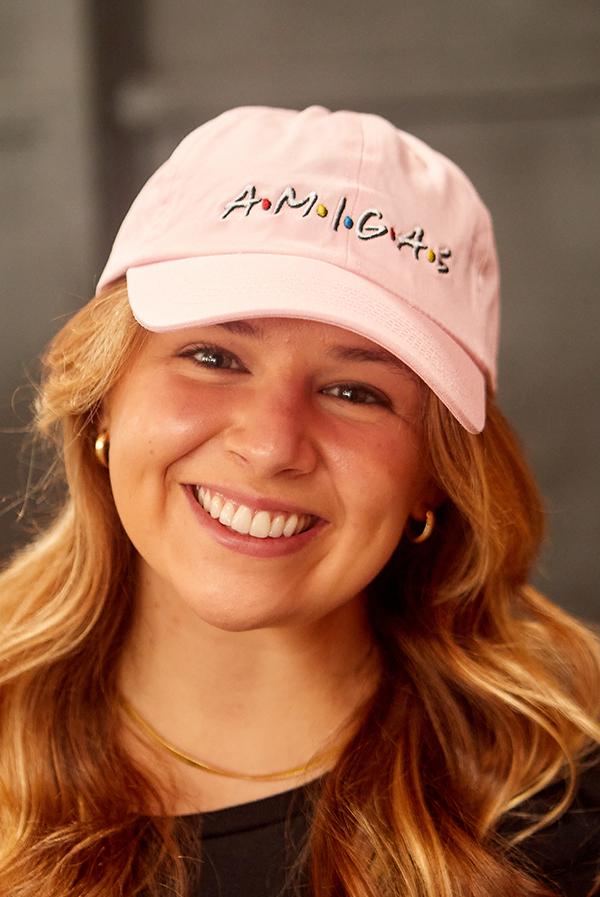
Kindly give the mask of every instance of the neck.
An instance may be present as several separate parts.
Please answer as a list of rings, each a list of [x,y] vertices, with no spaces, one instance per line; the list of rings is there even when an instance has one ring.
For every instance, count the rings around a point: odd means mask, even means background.
[[[206,623],[186,604],[144,588],[138,592],[134,622],[123,655],[118,684],[124,697],[168,742],[206,763],[238,772],[269,773],[305,764],[315,754],[350,737],[353,714],[374,689],[380,674],[379,657],[367,623],[364,593],[318,620],[292,625],[228,631]],[[246,799],[290,788],[319,774],[313,767],[309,776],[262,785],[234,783],[195,769],[184,768],[163,752],[161,761],[171,768],[180,784],[184,778],[188,793],[196,795],[195,782],[201,794],[214,794],[213,804],[241,795]],[[197,795],[177,805],[180,813],[196,807]]]

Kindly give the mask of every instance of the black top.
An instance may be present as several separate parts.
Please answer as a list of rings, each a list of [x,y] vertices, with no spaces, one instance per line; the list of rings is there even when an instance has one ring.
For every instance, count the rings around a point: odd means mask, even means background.
[[[185,825],[198,826],[202,819],[202,852],[201,881],[192,897],[286,897],[293,892],[284,889],[285,874],[300,848],[308,830],[306,793],[312,783],[265,798],[201,814],[188,814],[177,818]],[[539,870],[539,878],[567,897],[584,897],[600,870],[600,762],[590,769],[581,772],[577,792],[569,808],[560,818],[513,849],[526,855]],[[558,782],[549,786],[516,809],[539,812],[555,804],[562,795],[566,784]],[[526,823],[505,817],[498,830],[501,835],[508,835],[523,827]],[[308,895],[307,883],[303,878],[299,893]]]

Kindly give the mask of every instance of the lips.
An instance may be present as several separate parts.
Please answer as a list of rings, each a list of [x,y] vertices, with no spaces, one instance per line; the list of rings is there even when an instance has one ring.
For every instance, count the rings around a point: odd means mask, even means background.
[[[196,498],[194,486],[182,484],[184,492],[194,515],[203,530],[209,534],[221,547],[239,554],[243,554],[258,558],[267,559],[282,557],[293,555],[306,549],[315,542],[329,525],[323,518],[319,518],[315,524],[299,533],[287,537],[261,537],[242,533],[228,526],[224,526],[201,506]]]

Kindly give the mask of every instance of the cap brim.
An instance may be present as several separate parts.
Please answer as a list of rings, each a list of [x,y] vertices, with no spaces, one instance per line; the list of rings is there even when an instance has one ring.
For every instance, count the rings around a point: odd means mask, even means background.
[[[208,325],[241,318],[270,316],[304,318],[342,327],[370,339],[404,361],[430,388],[469,432],[478,434],[485,424],[485,374],[454,338],[429,317],[378,284],[329,262],[300,256],[269,253],[232,253],[162,261],[127,269],[128,294],[134,318],[147,330],[161,332],[202,324]]]

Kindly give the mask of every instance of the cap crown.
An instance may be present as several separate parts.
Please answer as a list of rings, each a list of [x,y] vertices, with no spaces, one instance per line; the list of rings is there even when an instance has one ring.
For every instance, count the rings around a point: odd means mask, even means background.
[[[451,335],[485,373],[491,386],[495,387],[498,332],[499,268],[490,214],[470,180],[453,161],[378,115],[313,106],[300,111],[250,105],[229,110],[191,132],[144,186],[122,223],[97,291],[133,267],[166,260],[232,253],[269,253],[304,256],[342,267],[383,287],[430,318]]]

